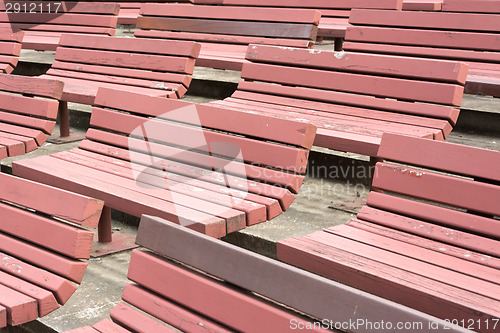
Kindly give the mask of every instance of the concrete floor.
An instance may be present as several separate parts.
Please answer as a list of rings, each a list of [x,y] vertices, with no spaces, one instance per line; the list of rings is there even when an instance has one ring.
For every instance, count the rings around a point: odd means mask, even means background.
[[[249,227],[244,230],[226,236],[224,240],[274,258],[276,251],[276,242],[289,237],[303,235],[349,221],[363,204],[369,190],[370,177],[342,177],[343,173],[349,174],[352,169],[369,171],[370,165],[367,157],[353,154],[340,153],[315,147],[311,155],[309,173],[297,198],[288,211],[271,221]],[[25,331],[38,332],[58,332],[95,323],[107,317],[112,308],[119,302],[123,287],[128,282],[126,277],[130,255],[130,250],[91,260],[82,284],[66,305],[38,321],[20,328],[11,328],[9,332]],[[448,141],[500,151],[500,100],[486,97],[467,96],[464,100],[465,109],[470,110],[464,118],[470,118],[467,123],[460,126],[449,136]],[[199,90],[215,81],[234,86],[239,80],[239,73],[201,69],[197,69],[194,76]],[[2,160],[2,172],[9,172],[12,161],[70,149],[77,146],[78,142],[63,144],[47,143],[36,151],[24,156]],[[49,64],[53,59],[53,54],[29,51],[23,52],[22,61],[26,64]],[[132,237],[137,229],[114,219],[113,226]],[[209,98],[192,93],[190,88],[190,94],[183,99],[197,103],[209,101]],[[77,110],[80,115],[91,111],[87,106],[70,105],[70,109]],[[86,121],[82,121],[73,131],[83,133]],[[483,116],[486,120],[482,122],[474,122]],[[121,35],[128,36],[128,32],[122,30]],[[327,48],[329,44],[320,47]]]

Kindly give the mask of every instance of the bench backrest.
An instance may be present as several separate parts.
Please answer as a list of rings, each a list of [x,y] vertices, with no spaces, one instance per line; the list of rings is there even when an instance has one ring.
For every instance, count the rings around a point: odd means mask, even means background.
[[[98,36],[63,34],[56,52],[55,61],[47,73],[51,75],[93,80],[154,89],[164,92],[164,96],[172,98],[180,98],[185,94],[191,82],[195,62],[200,52],[200,45],[194,42],[181,41],[138,39]]]
[[[23,36],[23,32],[19,32],[13,33],[8,30],[0,29],[0,73],[6,73],[8,74],[12,72],[17,64],[20,56]]]
[[[500,70],[500,44],[498,40],[500,36],[500,15],[496,13],[480,13],[446,12],[447,4],[446,0],[443,4],[443,11],[427,12],[375,10],[367,10],[361,9],[352,11],[349,22],[352,26],[348,28],[344,45],[344,50],[351,51],[377,53],[466,61],[472,70]],[[474,1],[474,6],[481,7]],[[493,3],[497,1],[485,1]]]
[[[0,27],[5,27],[10,28],[14,31],[30,31],[62,33],[66,32],[91,34],[114,35],[117,23],[117,17],[119,10],[119,5],[115,3],[97,2],[71,2],[49,1],[0,1]]]
[[[34,150],[45,142],[53,130],[56,122],[59,102],[57,101],[62,97],[63,83],[55,80],[50,80],[38,78],[4,74],[0,74],[0,159],[11,156],[21,155]]]
[[[246,45],[253,43],[261,43],[287,46],[304,47],[312,47],[316,37],[320,15],[319,11],[296,9],[278,9],[253,7],[217,6],[200,6],[189,4],[156,4],[146,3],[141,8],[141,16],[138,18],[136,36],[191,40],[203,42]]]
[[[73,283],[81,283],[87,264],[79,259],[89,259],[93,240],[94,232],[83,228],[96,228],[103,208],[103,202],[38,183],[4,174],[0,174],[0,245],[0,327],[4,327],[6,323],[10,325],[19,325],[50,313],[66,302],[78,287]]]
[[[187,102],[101,88],[97,94],[86,139],[79,145],[81,149],[131,162],[124,162],[120,167],[128,167],[122,172],[129,177],[132,169],[134,181],[165,190],[169,189],[174,202],[188,202],[184,199],[175,200],[175,194],[194,198],[185,205],[193,205],[193,200],[201,203],[188,209],[202,210],[201,202],[206,200],[203,216],[211,216],[228,218],[228,233],[243,228],[248,224],[259,223],[278,215],[290,206],[303,181],[309,152],[316,132],[315,126],[205,105],[198,105]],[[172,214],[172,219],[178,218],[180,224],[189,224],[195,229],[205,228],[204,224],[197,222],[200,218],[178,209],[176,214]],[[242,207],[237,209],[224,208],[222,213],[218,206],[223,207]],[[152,196],[158,195],[145,189]],[[188,190],[194,186],[200,189]],[[203,229],[206,234],[211,232]]]
[[[287,332],[323,319],[332,325],[308,327],[315,332],[331,331],[339,327],[334,324],[362,319],[371,322],[381,320],[389,321],[395,318],[404,322],[434,322],[442,328],[443,321],[406,308],[294,267],[187,229],[156,217],[142,216],[136,243],[151,251],[134,250],[127,277],[135,283],[125,286],[122,298],[125,303],[119,303],[110,314],[115,324],[105,320],[92,327],[98,330],[112,327],[117,330],[116,324],[132,331],[148,329],[152,332],[170,332],[171,327],[192,332],[201,326],[205,331],[227,332],[231,331],[252,332],[266,331]],[[304,316],[290,309],[295,309],[309,316]],[[185,244],[196,244],[196,247],[186,247]],[[355,329],[352,332],[365,331]]]
[[[378,156],[387,161],[377,163],[372,185],[375,190],[369,194],[366,206],[361,209],[357,219],[373,222],[395,229],[461,247],[484,255],[479,261],[487,266],[489,261],[499,263],[496,258],[500,257],[500,249],[498,245],[500,237],[500,206],[500,174],[497,169],[500,164],[500,152],[455,144],[389,134],[384,134]],[[476,256],[470,256],[469,260],[477,260]]]
[[[334,107],[334,112],[349,115],[362,109],[379,110],[385,112],[407,114],[421,117],[445,120],[450,124],[443,127],[443,134],[437,134],[436,139],[441,139],[449,134],[458,117],[459,111],[456,107],[460,105],[468,66],[459,63],[432,61],[414,58],[316,50],[312,51],[290,48],[250,45],[245,58],[251,62],[244,64],[241,76],[245,80],[238,85],[237,90],[231,97],[252,101],[259,101],[287,107],[296,107],[305,108],[304,114],[315,115],[318,110],[326,112]],[[280,117],[287,118],[286,110]]]
[[[448,12],[457,12],[480,13],[489,13],[500,14],[500,2],[495,0],[477,0],[473,1],[463,0],[443,0],[442,10]]]

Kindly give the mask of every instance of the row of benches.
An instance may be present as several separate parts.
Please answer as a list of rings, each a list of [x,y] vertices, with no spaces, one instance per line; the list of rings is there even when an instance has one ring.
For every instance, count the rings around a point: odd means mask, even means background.
[[[341,28],[330,35],[346,40],[343,46],[345,51],[464,61],[472,68],[467,79],[466,92],[499,97],[499,48],[497,44],[500,8],[497,1],[487,0],[473,8],[465,6],[459,0],[445,0],[440,11],[416,11],[400,10],[401,1],[389,0],[385,2],[375,1],[362,1],[351,6],[349,13],[344,19],[345,23],[330,23]],[[249,44],[263,44],[292,47],[311,48],[326,23],[324,10],[322,19],[319,11],[286,3],[287,8],[273,8],[280,3],[258,3],[241,1],[223,2],[224,6],[207,4],[212,2],[203,1],[204,5],[162,3],[158,4],[144,3],[137,24],[136,37],[185,40],[198,42],[202,45],[196,64],[200,66],[223,69],[242,70],[246,49]],[[97,23],[116,12],[116,5],[102,2],[97,6],[91,3],[69,3],[63,3],[65,14],[5,14],[3,26],[9,24],[13,30],[24,29],[23,47],[54,51],[59,44],[60,32],[113,35],[115,31],[108,27],[111,23]],[[16,60],[15,56],[20,52],[19,48],[7,45],[0,62],[9,64],[6,69],[10,70]]]

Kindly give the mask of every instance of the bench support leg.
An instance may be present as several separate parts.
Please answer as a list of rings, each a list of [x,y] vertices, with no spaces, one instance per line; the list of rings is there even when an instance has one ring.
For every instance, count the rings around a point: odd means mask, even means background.
[[[111,208],[104,206],[98,226],[97,239],[94,239],[91,256],[95,258],[138,247],[135,243],[135,234],[129,233],[124,233],[117,230],[112,232],[111,217]]]
[[[343,46],[344,38],[340,37],[335,37],[334,40],[334,50],[337,51],[341,51],[343,50]]]
[[[68,105],[67,101],[60,101],[59,106],[59,114],[60,132],[60,136],[61,138],[65,138],[70,136],[69,122],[69,118]]]
[[[47,141],[51,143],[58,144],[66,143],[71,142],[78,141],[82,140],[85,136],[85,132],[70,132],[69,120],[68,101],[59,101],[58,115],[59,121],[60,130],[60,134],[58,135],[53,134]]]
[[[111,210],[109,207],[105,206],[104,207],[98,226],[98,239],[99,243],[110,243],[112,240],[112,236],[111,215]]]

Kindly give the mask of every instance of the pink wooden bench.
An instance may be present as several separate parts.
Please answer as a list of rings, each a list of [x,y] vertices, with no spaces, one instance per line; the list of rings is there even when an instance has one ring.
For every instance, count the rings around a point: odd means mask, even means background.
[[[247,46],[252,43],[311,48],[316,40],[317,28],[320,18],[319,11],[308,9],[243,7],[229,6],[206,6],[187,4],[148,4],[141,6],[141,15],[138,19],[136,37],[199,41],[202,46],[199,58],[196,63],[197,66],[221,69],[240,70],[245,60],[245,54]]]
[[[94,232],[76,226],[96,228],[103,205],[100,201],[5,174],[0,175],[0,328],[19,325],[35,320],[52,312],[67,302],[82,281],[87,265],[82,259],[89,259]]]
[[[344,47],[346,51],[386,54],[437,59],[456,60],[466,62],[470,67],[465,88],[466,93],[495,96],[500,98],[500,44],[498,40],[500,36],[500,3],[496,1],[472,1],[444,0],[442,11],[415,11],[361,10],[353,10],[349,21],[352,26],[348,28]]]
[[[195,62],[201,46],[193,42],[110,37],[83,35],[63,34],[56,52],[55,61],[47,72],[39,77],[59,80],[65,83],[60,105],[61,125],[61,136],[69,136],[69,131],[67,102],[71,102],[92,105],[100,87],[122,90],[154,96],[173,98],[179,98],[184,95],[191,82]]]
[[[356,321],[361,319],[372,322],[417,322],[428,327],[429,323],[435,323],[437,329],[449,329],[450,333],[460,331],[438,319],[331,281],[321,277],[181,227],[156,217],[142,216],[136,242],[147,250],[133,250],[129,268],[128,277],[133,283],[126,286],[122,296],[123,301],[111,311],[110,317],[94,325],[71,330],[66,333],[127,332],[173,332],[179,330],[183,332],[289,332],[307,326],[311,332],[328,332],[335,329],[335,324],[347,327],[350,320]],[[350,332],[366,332],[362,324],[355,328],[351,324]],[[291,311],[295,309],[308,316]],[[195,248],[185,244],[196,244]]]
[[[0,159],[15,156],[22,155],[33,151],[45,143],[55,127],[58,107],[58,99],[62,97],[63,83],[55,80],[42,79],[38,78],[5,74],[0,74]]]
[[[94,103],[89,131],[77,149],[15,162],[13,172],[24,177],[101,199],[106,206],[135,216],[149,214],[169,219],[219,239],[228,233],[277,217],[290,206],[301,186],[316,128],[312,125],[230,110],[130,92],[100,88]],[[109,242],[112,236],[107,208],[100,229],[101,240]]]
[[[305,9],[315,9],[321,11],[321,19],[319,23],[317,37],[322,38],[335,38],[335,50],[341,51],[343,41],[348,24],[349,15],[351,9],[356,8],[385,9],[401,9],[403,0],[343,0],[339,1],[323,0],[306,1],[296,0],[291,1],[289,0],[191,0],[196,4],[209,4],[214,5],[258,7],[290,8]]]
[[[115,3],[97,2],[73,2],[51,1],[14,1],[0,0],[0,28],[7,28],[16,31],[21,30],[25,32],[22,45],[23,49],[31,49],[45,51],[53,51],[57,48],[61,34],[66,33],[73,33],[110,36],[115,35],[119,5]]]
[[[314,145],[322,147],[372,156],[376,156],[382,134],[386,132],[405,134],[442,140],[450,133],[457,120],[467,69],[467,65],[456,62],[427,60],[415,58],[355,53],[297,49],[250,45],[246,58],[251,62],[244,65],[241,76],[244,80],[230,98],[210,103],[217,106],[286,119],[291,119],[313,124],[319,128]]]
[[[500,174],[497,169],[500,164],[500,152],[453,144],[384,133],[378,157],[387,161],[377,163],[372,185],[373,191],[369,194],[366,206],[362,207],[356,218],[345,225],[332,227],[306,236],[287,239],[278,243],[278,258],[286,262],[346,284],[441,318],[478,332],[494,332],[500,328],[500,207]]]
[[[8,74],[12,72],[17,64],[20,56],[21,50],[21,44],[23,36],[23,32],[18,32],[14,33],[4,29],[0,29],[0,73],[6,73]]]
[[[188,0],[178,0],[180,1],[172,0],[158,0],[154,1],[130,2],[119,2],[120,10],[118,16],[118,24],[127,25],[136,25],[138,16],[140,15],[140,9],[142,4],[150,2],[156,3],[173,2],[193,2]]]

